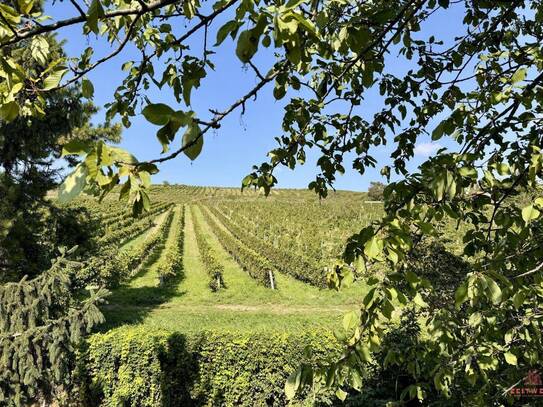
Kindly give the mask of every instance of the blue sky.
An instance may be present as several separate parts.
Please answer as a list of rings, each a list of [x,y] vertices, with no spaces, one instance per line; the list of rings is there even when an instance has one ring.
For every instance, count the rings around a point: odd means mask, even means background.
[[[249,102],[244,115],[239,109],[223,120],[221,128],[206,135],[203,152],[193,163],[184,155],[161,165],[159,174],[153,176],[153,182],[158,183],[166,180],[172,183],[239,187],[244,176],[251,171],[252,165],[266,161],[266,153],[275,146],[274,137],[281,135],[282,112],[289,95],[281,101],[274,101],[271,83],[259,93],[256,101]],[[224,110],[258,83],[253,72],[244,68],[235,55],[235,43],[228,37],[221,47],[212,49],[218,53],[211,57],[217,67],[216,71],[210,71],[199,89],[193,90],[191,107],[202,120],[210,119],[209,108]],[[155,137],[158,128],[145,120],[141,114],[133,118],[131,127],[124,130],[121,146],[132,152],[140,161],[160,157],[161,148]],[[99,107],[111,101],[114,90],[121,83],[125,73],[119,68],[128,59],[139,60],[139,54],[132,49],[127,50],[89,75],[95,86],[94,103]],[[386,181],[379,175],[380,168],[388,163],[391,146],[377,148],[374,155],[378,162],[377,169],[369,169],[363,177],[350,168],[350,162],[345,162],[346,174],[338,177],[335,188],[364,191],[372,180]],[[59,38],[66,40],[65,49],[69,56],[78,56],[88,45],[93,46],[96,58],[111,52],[111,48],[102,41],[89,37],[85,42],[81,25],[60,30]],[[281,188],[305,188],[319,170],[315,166],[315,154],[309,154],[305,165],[297,167],[295,172],[282,167],[276,174]],[[461,9],[457,8],[433,16],[430,27],[417,34],[416,38],[427,37],[429,28],[437,38],[442,37],[451,38],[461,31]],[[166,103],[174,108],[187,109],[184,105],[179,106],[169,91],[151,87],[146,94],[153,103]],[[45,10],[56,20],[76,15],[75,9],[67,2],[56,2]],[[377,92],[371,92],[357,112],[367,118],[380,107],[380,98]],[[413,169],[426,157],[434,152],[437,146],[423,139],[419,145],[412,165]],[[275,59],[270,50],[261,49],[253,60],[265,73]],[[405,71],[411,67],[401,59],[392,54],[390,62],[394,73]],[[203,36],[196,36],[189,43],[192,51],[201,56]],[[214,44],[215,32],[228,18],[224,17],[215,23],[209,34],[209,43]],[[172,149],[178,148],[182,131],[172,145]],[[154,70],[161,72],[162,66],[157,62]],[[97,122],[103,120],[103,110],[96,118]],[[187,28],[181,27],[178,32],[184,32]]]

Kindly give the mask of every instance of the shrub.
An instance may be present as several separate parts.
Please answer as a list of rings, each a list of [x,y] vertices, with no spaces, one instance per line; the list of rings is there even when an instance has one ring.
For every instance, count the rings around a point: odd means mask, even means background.
[[[385,186],[383,183],[379,182],[371,182],[369,187],[368,190],[368,198],[373,201],[382,201],[383,199]]]
[[[284,384],[289,374],[302,362],[309,362],[332,355],[338,347],[332,336],[321,332],[295,333],[248,333],[204,332],[187,336],[167,331],[156,331],[150,332],[143,327],[122,327],[103,334],[94,334],[89,340],[80,360],[81,371],[80,375],[83,403],[89,405],[114,406],[220,406],[281,406],[287,404],[284,395]],[[309,344],[313,349],[311,357],[305,353],[305,348]]]

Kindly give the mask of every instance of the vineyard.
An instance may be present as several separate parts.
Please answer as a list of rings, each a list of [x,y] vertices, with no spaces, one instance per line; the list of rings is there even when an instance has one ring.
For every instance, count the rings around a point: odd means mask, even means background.
[[[361,299],[365,289],[361,282],[339,293],[326,288],[326,268],[341,256],[342,244],[348,236],[380,214],[379,204],[365,203],[364,194],[341,192],[321,202],[309,192],[293,190],[276,190],[267,198],[257,192],[226,188],[175,186],[155,186],[151,192],[152,208],[139,218],[135,218],[112,199],[100,204],[90,199],[81,199],[72,204],[87,208],[92,218],[101,224],[97,254],[87,259],[79,280],[86,285],[105,285],[113,292],[104,308],[108,327],[136,323],[148,326],[195,331],[218,326],[230,329],[257,330],[297,330],[302,325],[322,325],[332,329],[341,316]]]
[[[203,404],[255,405],[272,396],[275,405],[285,404],[283,386],[287,374],[305,357],[304,348],[309,345],[324,356],[335,352],[332,331],[341,326],[344,313],[356,309],[367,290],[362,280],[339,292],[327,288],[326,271],[341,255],[342,244],[349,235],[380,215],[381,208],[378,203],[366,203],[365,194],[339,191],[321,202],[311,192],[295,190],[277,190],[267,197],[258,192],[226,188],[175,186],[153,186],[150,195],[152,204],[149,211],[136,218],[112,198],[101,203],[89,198],[80,198],[69,205],[87,210],[90,220],[98,225],[94,249],[82,257],[84,265],[77,275],[78,284],[89,289],[103,285],[112,292],[101,309],[106,320],[89,339],[90,349],[84,364],[91,372],[88,393],[98,392],[105,405],[114,405],[120,400],[129,405],[157,405],[156,400],[171,405],[197,404],[195,393],[204,398]],[[152,366],[164,357],[165,349],[176,349],[180,341],[189,343],[195,369],[175,373],[184,377],[197,371],[200,378],[183,396],[175,395],[183,385],[168,377],[174,367],[163,367],[161,362],[150,371],[144,365]],[[218,382],[203,383],[216,368],[223,375],[225,366],[233,375]],[[131,359],[125,354],[128,349],[150,355],[151,360]],[[246,352],[255,361],[246,366],[238,358]],[[171,391],[156,391],[155,385],[170,387]],[[216,357],[209,359],[208,347],[212,347]],[[116,384],[105,386],[102,381],[107,378]],[[148,375],[148,384],[135,380]],[[177,350],[172,351],[176,360],[180,357]],[[240,374],[246,380],[234,379]]]

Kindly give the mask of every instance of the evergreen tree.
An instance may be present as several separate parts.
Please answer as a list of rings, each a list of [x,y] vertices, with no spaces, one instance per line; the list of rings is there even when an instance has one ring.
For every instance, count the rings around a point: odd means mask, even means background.
[[[74,369],[74,351],[81,339],[94,325],[103,321],[97,305],[107,292],[101,289],[90,294],[81,292],[73,280],[80,265],[67,259],[68,254],[73,256],[78,244],[87,244],[94,232],[84,221],[85,215],[79,208],[58,207],[46,195],[61,179],[62,167],[58,162],[63,144],[76,140],[105,140],[119,142],[121,127],[106,125],[94,127],[89,120],[98,110],[91,102],[84,101],[78,87],[67,87],[50,93],[43,99],[44,103],[40,114],[30,117],[21,117],[11,121],[0,119],[0,237],[0,282],[5,282],[0,287],[0,405],[27,405],[36,401],[60,400],[69,393]],[[41,47],[52,54],[35,53],[35,47],[29,41],[2,51],[2,57],[9,55],[24,69],[35,74],[44,71],[52,59],[63,56],[61,45],[51,35],[40,38]],[[66,161],[68,167],[77,163],[76,159],[68,157]],[[61,247],[74,247],[67,254]]]
[[[89,121],[98,109],[90,102],[84,102],[78,89],[72,87],[47,94],[43,115],[27,118],[19,118],[8,123],[0,119],[0,194],[3,198],[0,204],[0,281],[13,281],[25,275],[34,276],[49,267],[51,258],[58,254],[56,247],[63,246],[69,247],[87,242],[93,233],[84,227],[70,229],[71,234],[63,233],[62,226],[71,223],[69,219],[78,219],[82,223],[84,216],[75,208],[59,210],[46,196],[48,191],[54,189],[60,180],[62,167],[57,164],[63,145],[73,140],[95,140],[102,139],[118,143],[120,136],[120,129],[118,125],[103,125],[95,127]],[[35,71],[44,69],[44,62],[31,57],[30,47],[21,47],[12,51],[25,69]],[[55,58],[62,53],[61,46],[51,36],[45,39]],[[76,159],[68,158],[68,165],[74,164]]]
[[[50,399],[61,400],[69,393],[75,364],[74,347],[87,332],[94,326],[104,319],[97,306],[106,293],[103,289],[94,292],[86,299],[81,301],[73,290],[70,271],[78,267],[78,263],[71,262],[64,256],[72,253],[65,253],[55,261],[48,271],[31,280],[23,279],[17,283],[6,283],[0,287],[0,405],[16,406],[27,405],[36,400],[46,401]]]

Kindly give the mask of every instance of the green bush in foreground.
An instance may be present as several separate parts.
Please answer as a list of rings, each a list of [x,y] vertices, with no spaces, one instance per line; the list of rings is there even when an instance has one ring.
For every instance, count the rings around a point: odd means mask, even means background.
[[[296,334],[264,333],[237,334],[222,332],[204,332],[187,336],[177,333],[165,331],[150,332],[143,327],[115,329],[107,333],[94,335],[89,338],[87,346],[81,357],[81,392],[84,404],[107,406],[186,406],[201,405],[210,406],[281,406],[287,404],[284,394],[284,384],[289,374],[302,362],[309,362],[332,355],[337,346],[332,335],[317,332]],[[311,345],[313,352],[311,356],[305,354],[306,345]],[[320,395],[319,399],[324,401],[325,396]],[[314,397],[305,395],[308,400]]]

